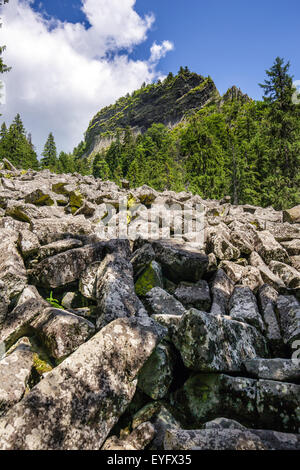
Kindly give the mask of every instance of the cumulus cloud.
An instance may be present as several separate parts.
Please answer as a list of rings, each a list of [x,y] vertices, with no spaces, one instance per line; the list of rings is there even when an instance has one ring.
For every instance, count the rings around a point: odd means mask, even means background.
[[[3,77],[6,83],[6,106],[1,106],[2,118],[9,123],[17,113],[21,114],[26,128],[32,132],[34,142],[40,152],[50,130],[54,133],[59,148],[69,151],[80,141],[89,121],[95,113],[121,96],[136,89],[144,82],[149,82],[158,77],[157,64],[173,47],[172,43],[165,41],[161,44],[154,43],[151,48],[148,60],[132,60],[129,55],[131,50],[146,39],[149,30],[154,21],[153,14],[143,18],[134,10],[135,0],[82,0],[82,8],[90,27],[77,23],[62,22],[54,18],[47,18],[32,9],[32,0],[13,0],[2,10],[3,24],[1,41],[7,45],[5,61],[13,67],[10,73]]]
[[[174,46],[171,42],[166,40],[161,43],[163,44],[157,44],[155,41],[150,50],[151,55],[150,56],[150,62],[153,63],[157,63],[161,58],[165,57],[168,52],[173,50]]]

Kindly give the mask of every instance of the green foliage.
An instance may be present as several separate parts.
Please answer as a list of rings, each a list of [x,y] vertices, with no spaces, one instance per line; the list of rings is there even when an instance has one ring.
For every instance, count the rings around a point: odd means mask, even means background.
[[[60,305],[58,300],[54,298],[53,297],[53,291],[51,291],[49,296],[50,297],[46,299],[51,305],[51,306],[55,308],[64,310],[64,307]]]
[[[109,176],[118,183],[122,178],[128,179],[133,187],[147,184],[158,190],[190,191],[207,199],[219,199],[226,195],[231,195],[234,204],[252,204],[266,206],[271,205],[277,209],[290,207],[300,203],[299,187],[300,179],[299,165],[300,151],[300,107],[292,102],[293,89],[292,78],[288,74],[289,64],[285,65],[283,59],[276,59],[274,66],[267,73],[268,79],[263,86],[266,95],[264,101],[252,101],[235,87],[227,92],[222,99],[212,102],[171,130],[161,124],[154,124],[144,133],[135,137],[128,126],[123,132],[117,131],[115,139],[110,146],[95,157],[93,168],[93,173],[96,177]],[[165,82],[173,83],[179,78],[169,74]],[[196,88],[206,87],[211,81],[210,77]],[[179,73],[181,77],[191,73],[182,67]]]
[[[18,113],[8,130],[5,123],[2,124],[0,134],[0,159],[6,158],[10,160],[15,167],[25,169],[30,168],[36,170],[39,168],[38,159],[31,140],[31,135],[26,136],[26,132],[19,114]]]
[[[41,163],[41,167],[44,169],[46,168],[52,170],[50,171],[55,171],[55,168],[56,170],[58,164],[56,144],[55,143],[54,137],[52,133],[50,133],[48,137],[42,153]]]

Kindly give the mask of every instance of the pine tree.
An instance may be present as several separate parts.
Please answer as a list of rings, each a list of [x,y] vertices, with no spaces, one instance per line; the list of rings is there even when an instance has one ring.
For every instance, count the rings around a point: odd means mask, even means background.
[[[55,142],[53,134],[50,132],[45,145],[44,148],[42,155],[41,164],[42,168],[47,168],[53,170],[55,170],[57,163],[57,151]]]

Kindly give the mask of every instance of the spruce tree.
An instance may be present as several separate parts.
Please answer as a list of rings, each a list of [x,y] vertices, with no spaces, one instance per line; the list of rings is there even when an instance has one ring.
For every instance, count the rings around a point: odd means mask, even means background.
[[[52,132],[50,132],[45,145],[44,148],[42,155],[41,164],[42,168],[47,168],[54,171],[56,169],[57,161],[57,151],[55,141]]]
[[[110,169],[105,159],[103,154],[100,153],[95,156],[93,164],[93,175],[97,178],[99,178],[103,180],[108,180],[111,178],[111,174]]]
[[[25,129],[23,123],[19,114],[18,114],[13,121],[8,130],[7,129],[4,123],[1,128],[0,151],[0,157],[9,159],[16,167],[24,169],[30,168],[35,169],[39,168],[37,157],[34,147],[30,139],[27,138]]]

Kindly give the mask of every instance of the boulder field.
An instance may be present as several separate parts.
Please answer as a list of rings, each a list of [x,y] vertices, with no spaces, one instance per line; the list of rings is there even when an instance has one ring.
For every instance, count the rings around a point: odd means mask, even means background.
[[[0,171],[0,450],[220,450],[300,449],[300,207],[285,211],[246,205],[232,205],[229,196],[220,201],[206,200],[187,192],[156,191],[146,186],[130,190],[127,180],[117,184],[77,174],[57,175],[48,171],[17,170],[6,160]]]

